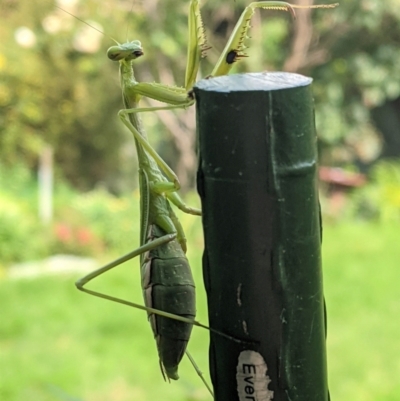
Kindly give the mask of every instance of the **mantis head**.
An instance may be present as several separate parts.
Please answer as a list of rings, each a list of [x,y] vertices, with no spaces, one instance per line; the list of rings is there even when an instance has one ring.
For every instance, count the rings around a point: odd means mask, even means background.
[[[143,55],[143,51],[142,46],[140,41],[134,39],[134,41],[116,45],[111,47],[107,50],[107,54],[108,58],[114,61],[118,61],[122,60],[129,61],[133,60]]]

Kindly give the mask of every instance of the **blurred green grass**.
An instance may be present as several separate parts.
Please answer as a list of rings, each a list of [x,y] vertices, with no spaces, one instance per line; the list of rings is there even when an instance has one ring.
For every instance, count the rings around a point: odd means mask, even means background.
[[[92,297],[78,292],[73,285],[77,275],[13,280],[6,278],[0,280],[1,317],[0,322],[0,399],[7,401],[39,401],[62,400],[62,392],[72,400],[92,401],[165,400],[210,400],[211,398],[186,359],[180,365],[180,380],[169,384],[164,382],[159,370],[156,349],[146,317],[143,312]],[[366,401],[379,400],[396,401],[400,392],[400,351],[399,332],[400,298],[398,294],[400,250],[398,239],[398,226],[351,222],[325,226],[324,231],[323,256],[325,293],[328,311],[328,364],[331,399]],[[134,260],[98,280],[93,286],[118,296],[141,302],[138,260]],[[207,323],[206,304],[201,274],[202,243],[200,221],[196,220],[195,226],[188,230],[189,256],[198,289],[198,319]],[[198,364],[208,377],[208,332],[195,328],[189,347]]]
[[[324,230],[323,250],[324,282],[328,313],[328,369],[332,400],[349,400],[366,401],[375,400],[398,401],[400,392],[400,326],[399,322],[400,310],[400,294],[399,290],[400,274],[400,229],[397,223],[383,225],[351,221],[334,226],[326,226]]]

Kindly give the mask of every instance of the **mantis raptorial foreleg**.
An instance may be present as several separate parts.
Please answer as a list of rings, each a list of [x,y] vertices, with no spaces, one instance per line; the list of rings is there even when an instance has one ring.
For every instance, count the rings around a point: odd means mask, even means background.
[[[131,112],[138,112],[164,110],[169,110],[175,108],[184,108],[188,107],[194,103],[191,90],[196,80],[199,67],[200,59],[205,56],[205,52],[208,48],[206,42],[203,25],[200,12],[198,0],[192,0],[190,3],[189,20],[189,35],[187,59],[185,78],[185,84],[183,88],[159,83],[136,82],[127,89],[134,96],[147,97],[171,105],[164,108],[152,107],[133,110]],[[279,10],[290,12],[295,17],[295,9],[318,9],[323,8],[327,9],[336,7],[339,3],[318,5],[307,5],[303,6],[280,1],[260,1],[250,3],[244,10],[235,26],[231,35],[217,62],[208,78],[224,75],[228,74],[235,62],[246,56],[245,52],[247,47],[245,43],[250,25],[251,19],[256,9]],[[125,44],[118,46],[112,46],[108,51],[108,57],[112,60],[123,62],[124,58],[128,56],[131,49]]]

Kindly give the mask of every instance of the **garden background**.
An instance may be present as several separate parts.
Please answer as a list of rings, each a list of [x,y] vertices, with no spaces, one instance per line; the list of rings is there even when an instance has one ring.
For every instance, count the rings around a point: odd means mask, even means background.
[[[117,65],[106,58],[106,50],[115,40],[141,39],[145,54],[134,66],[138,80],[183,85],[186,52],[188,0],[66,0],[33,2],[26,0],[0,0],[0,399],[7,401],[80,400],[84,401],[173,400],[210,400],[208,393],[186,360],[182,362],[179,382],[163,383],[155,346],[145,313],[81,294],[72,283],[90,268],[136,248],[139,242],[139,205],[137,163],[133,139],[116,117],[122,105]],[[234,72],[284,70],[313,76],[321,172],[320,193],[324,225],[323,252],[324,285],[328,312],[328,365],[331,399],[354,401],[399,400],[400,355],[399,330],[400,300],[398,293],[400,251],[399,240],[400,206],[400,47],[400,0],[342,0],[337,10],[298,11],[295,21],[286,12],[256,12],[248,42],[248,57],[236,66]],[[194,108],[182,111],[145,114],[143,120],[153,146],[179,175],[187,203],[200,205],[194,186],[196,166]],[[201,65],[201,77],[209,73],[240,14],[248,2],[241,0],[202,1],[202,12],[210,48]],[[208,322],[201,270],[203,242],[200,218],[179,214],[188,239],[188,255],[198,288],[198,320]],[[142,303],[137,259],[99,279],[93,287]],[[38,171],[46,155],[53,154],[54,189],[52,215],[40,213]],[[188,348],[208,377],[208,332],[195,328]],[[56,4],[106,34],[103,35],[57,8]],[[299,4],[309,4],[309,0],[297,0]]]

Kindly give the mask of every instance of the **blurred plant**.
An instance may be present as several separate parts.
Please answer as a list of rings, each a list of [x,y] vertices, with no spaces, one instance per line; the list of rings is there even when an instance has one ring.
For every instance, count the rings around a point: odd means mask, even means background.
[[[84,194],[76,193],[58,177],[56,181],[54,197],[54,223],[49,227],[44,227],[37,217],[37,185],[36,180],[30,173],[28,167],[18,164],[12,167],[6,167],[0,163],[0,264],[4,265],[42,258],[53,254],[66,253],[89,256],[98,257],[110,252],[119,256],[130,251],[138,246],[140,222],[139,213],[139,193],[133,193],[123,197],[117,197],[100,188]]]
[[[397,28],[400,20],[399,0],[391,0],[384,2],[365,0],[358,2],[343,0],[334,13],[325,13],[321,20],[324,26],[331,24],[332,29],[324,34],[326,44],[323,48],[326,62],[322,63],[311,71],[299,70],[303,72],[311,73],[314,78],[313,90],[316,101],[316,121],[320,139],[321,159],[324,165],[347,164],[355,161],[362,165],[371,163],[380,155],[383,145],[382,136],[373,125],[370,111],[390,101],[400,97],[400,81],[396,78],[400,61],[400,49],[398,45],[400,38],[400,32]],[[318,24],[315,29],[320,29]]]
[[[139,195],[137,192],[121,197],[117,197],[107,192],[103,189],[98,189],[88,193],[76,195],[72,200],[71,207],[78,213],[89,221],[92,232],[98,237],[102,239],[106,249],[111,249],[113,253],[123,254],[129,252],[139,245],[140,214],[139,213]]]
[[[373,219],[385,223],[396,222],[400,223],[400,161],[396,160],[385,160],[377,163],[371,170],[369,182],[363,187],[355,191],[351,197],[350,215],[367,219]]]
[[[0,200],[0,265],[7,265],[11,263],[20,262],[40,258],[46,256],[46,241],[49,237],[45,229],[39,225],[37,221],[22,205],[17,203],[15,199],[7,198],[1,195]]]
[[[55,150],[56,168],[63,171],[63,175],[77,188],[90,189],[99,181],[109,181],[109,187],[118,190],[118,181],[111,179],[119,171],[120,147],[124,137],[119,123],[110,110],[114,110],[121,101],[118,88],[109,77],[117,74],[109,63],[104,62],[104,47],[97,53],[98,48],[88,48],[86,44],[93,43],[91,36],[85,34],[88,27],[60,10],[54,9],[54,1],[45,1],[38,4],[18,0],[14,2],[7,2],[1,7],[4,24],[0,27],[1,42],[0,47],[0,155],[4,164],[11,165],[22,159],[30,168],[35,169],[39,152],[44,143],[52,145]],[[91,29],[89,33],[95,32],[98,44],[104,39],[100,34]]]
[[[52,231],[53,235],[51,240],[49,243],[49,248],[48,252],[51,254],[71,254],[85,256],[95,256],[103,253],[104,249],[103,240],[92,231],[90,220],[83,215],[72,208],[68,207],[64,207],[60,213],[58,210],[56,222],[53,224]]]
[[[35,214],[36,200],[36,194],[33,180],[28,168],[20,164],[16,164],[13,168],[12,173],[0,163],[0,265],[6,265],[13,262],[21,262],[37,257],[43,257],[46,253],[46,239],[48,239],[47,232],[38,222]]]

